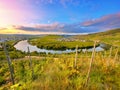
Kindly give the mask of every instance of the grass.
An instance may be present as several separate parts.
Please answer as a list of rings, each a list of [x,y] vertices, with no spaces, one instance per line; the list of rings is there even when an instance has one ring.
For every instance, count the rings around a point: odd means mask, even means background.
[[[118,46],[119,48],[120,44],[120,29],[113,29],[115,30],[110,30],[105,32],[95,33],[96,34],[82,35],[76,36],[73,38],[81,39],[83,39],[90,40],[88,39],[93,40],[99,40],[101,42],[115,46]]]
[[[119,40],[119,36],[120,35],[119,30],[105,32],[94,34],[82,36],[77,36],[73,37],[79,39],[77,40],[82,40],[84,39],[88,41],[90,40],[90,42],[84,42],[84,47],[86,47],[93,46],[93,42],[91,42],[91,40],[100,40],[100,42],[104,42],[109,44],[119,46],[117,47],[112,47],[112,49],[103,51],[101,52],[96,52],[92,63],[90,68],[91,68],[89,75],[89,79],[86,86],[86,81],[89,69],[90,62],[92,54],[92,52],[81,52],[77,53],[76,67],[74,67],[75,55],[75,53],[61,54],[47,54],[49,55],[43,54],[45,53],[40,54],[36,52],[31,53],[32,65],[33,71],[33,78],[32,75],[32,71],[31,71],[29,59],[28,54],[22,53],[19,51],[14,49],[12,45],[13,42],[7,42],[8,47],[7,48],[10,54],[10,55],[12,62],[12,66],[14,69],[14,75],[15,85],[12,85],[10,78],[9,68],[8,67],[7,60],[4,60],[6,59],[1,57],[6,55],[3,54],[4,51],[1,48],[0,54],[0,58],[2,58],[0,61],[0,90],[14,90],[12,89],[19,90],[120,90],[120,54],[119,41],[116,45],[116,40]],[[64,38],[61,36],[52,35],[38,38],[31,39],[29,42],[40,47],[50,49],[51,46],[52,50],[53,45],[55,48],[53,49],[60,49],[64,48],[60,45],[64,45],[65,48],[75,48],[77,44],[81,49],[83,47],[82,42],[76,41],[72,41],[70,42],[64,41],[60,43],[59,39]],[[14,58],[19,55],[23,55],[23,57],[21,58]],[[111,41],[106,38],[110,37],[109,38],[114,41]],[[54,45],[58,45],[60,47],[56,47]]]
[[[61,41],[59,40],[65,38],[63,36],[53,35],[47,35],[49,36],[39,37],[41,38],[36,38],[29,40],[29,43],[33,45],[35,45],[40,48],[50,49],[55,50],[60,50],[71,49],[75,49],[76,45],[78,45],[78,48],[88,48],[93,47],[93,43],[95,42],[91,41],[85,41],[87,42],[79,41]]]
[[[25,57],[25,53],[17,50],[13,47],[14,45],[17,41],[11,40],[13,41],[9,41],[5,42],[7,50],[9,51],[9,54],[12,60],[13,59],[21,58]],[[6,58],[3,47],[3,43],[1,43],[2,47],[1,49],[0,47],[0,60],[5,60]]]
[[[83,35],[74,36],[67,38],[63,37],[65,36],[51,35],[45,36],[38,38],[39,37],[31,39],[29,41],[30,44],[35,45],[40,48],[50,49],[57,50],[73,49],[75,49],[75,46],[78,45],[78,48],[88,48],[93,47],[94,41],[96,41],[96,40],[100,42],[101,43],[109,44],[110,45],[119,47],[120,45],[120,29],[114,29],[116,30],[111,30],[104,32],[97,33],[93,34]],[[59,39],[67,39],[70,41],[62,40],[62,41]],[[100,43],[97,43],[97,47],[99,44]]]
[[[12,60],[12,61],[14,68],[15,83],[17,84],[19,83],[22,85],[15,87],[19,90],[40,90],[38,89],[45,90],[79,90],[83,89],[96,90],[104,90],[108,89],[116,90],[120,89],[120,78],[119,74],[120,66],[120,57],[119,53],[116,60],[114,60],[115,53],[110,59],[109,56],[110,55],[106,55],[102,56],[101,52],[97,52],[99,53],[96,53],[92,66],[90,75],[90,79],[87,87],[84,87],[85,81],[86,83],[87,73],[89,68],[89,64],[91,57],[91,53],[87,53],[87,55],[84,53],[78,53],[78,57],[77,64],[76,68],[74,68],[74,59],[75,54],[68,54],[54,55],[50,55],[43,57],[45,58],[35,57],[31,57],[32,59],[33,68],[34,72],[34,80],[33,80],[31,75],[31,71],[29,68],[29,58],[25,58],[17,60]],[[7,63],[8,62],[4,61],[0,63],[0,81],[1,89],[6,90],[4,89],[8,89],[9,90],[12,85],[10,81],[10,78]],[[108,64],[108,59],[109,61],[109,67]]]

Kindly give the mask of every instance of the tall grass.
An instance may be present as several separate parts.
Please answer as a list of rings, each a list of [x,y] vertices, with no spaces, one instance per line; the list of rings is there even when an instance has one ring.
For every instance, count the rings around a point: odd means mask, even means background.
[[[86,53],[78,53],[77,58],[77,68],[74,68],[75,53],[71,54],[52,55],[48,55],[44,58],[37,58],[40,56],[32,57],[31,55],[32,64],[34,72],[34,79],[35,80],[31,79],[31,71],[29,68],[29,58],[25,58],[16,60],[12,60],[13,65],[14,67],[14,71],[15,81],[18,86],[20,82],[20,86],[15,87],[15,89],[22,90],[108,90],[119,90],[120,88],[120,58],[119,51],[116,51],[118,49],[112,50],[112,56],[110,58],[109,56],[109,52],[111,51],[107,51],[105,56],[104,56],[103,52],[97,52],[94,57],[94,63],[92,63],[92,68],[90,71],[89,78],[89,82],[87,85],[87,87],[84,87],[87,78],[86,75],[88,74],[88,70],[90,67],[90,62],[92,53],[88,52],[86,57]],[[7,61],[6,63],[5,61],[0,63],[0,73],[1,81],[0,86],[1,84],[1,89],[6,89],[10,90],[10,88],[12,85],[10,82],[9,74],[8,72]],[[107,64],[107,60],[109,60],[109,67]],[[117,53],[113,53],[114,51]],[[116,60],[115,58],[116,56]]]

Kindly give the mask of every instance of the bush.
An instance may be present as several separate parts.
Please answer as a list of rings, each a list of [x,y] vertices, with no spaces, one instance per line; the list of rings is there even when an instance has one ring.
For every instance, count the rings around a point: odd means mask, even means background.
[[[0,77],[0,85],[4,84],[5,82],[4,78],[1,76]]]

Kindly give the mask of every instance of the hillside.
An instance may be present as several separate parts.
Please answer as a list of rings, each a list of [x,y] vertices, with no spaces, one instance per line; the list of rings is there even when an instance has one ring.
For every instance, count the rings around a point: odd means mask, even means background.
[[[102,42],[112,45],[116,46],[120,46],[120,29],[113,29],[115,30],[110,30],[103,32],[96,33],[92,34],[84,35],[80,35],[74,36],[74,38],[81,39],[94,40],[100,40]]]
[[[13,73],[14,77],[15,85],[12,85],[8,63],[5,56],[3,48],[1,48],[0,55],[0,90],[120,90],[120,51],[118,48],[114,47],[111,49],[105,50],[100,52],[78,52],[57,54],[53,54],[47,53],[49,54],[36,53],[38,52],[27,53],[17,50],[13,47],[13,43],[15,43],[15,41],[7,41],[6,44],[9,55],[11,59],[11,66]],[[40,37],[37,37],[30,39],[31,43],[35,44],[36,45],[42,45],[41,47],[49,49],[60,49],[62,45],[66,45],[67,49],[68,47],[72,48],[78,45],[83,47],[84,46],[89,46],[94,44],[93,40],[99,40],[102,42],[108,43],[112,45],[120,45],[120,29],[115,29],[117,30],[109,30],[109,31],[92,34],[86,35],[74,36],[67,38],[66,38],[62,36],[52,35]],[[90,73],[88,75],[88,73],[90,69]],[[88,82],[87,81],[88,78]]]

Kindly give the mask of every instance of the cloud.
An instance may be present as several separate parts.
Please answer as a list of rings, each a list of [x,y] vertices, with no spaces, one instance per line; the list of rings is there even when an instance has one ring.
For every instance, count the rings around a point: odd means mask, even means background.
[[[84,27],[93,28],[106,30],[105,29],[119,28],[120,28],[120,13],[115,13],[117,14],[112,14],[104,16],[100,18],[93,20],[86,21],[81,23],[80,25]]]
[[[60,0],[60,2],[66,9],[67,3],[73,2],[72,1],[72,0]]]
[[[61,4],[64,8],[66,8],[68,4],[75,5],[79,5],[80,3],[86,1],[84,0],[35,0],[35,3],[38,4],[40,3],[45,4],[59,4],[57,3]]]
[[[58,32],[62,33],[60,32],[65,33],[85,33],[93,31],[90,29],[84,29],[84,28],[80,26],[80,23],[68,24],[54,23],[50,24],[39,24],[31,26],[13,26],[11,27],[17,30],[32,31],[32,32],[36,31],[41,32],[52,32],[50,33],[54,32]]]
[[[65,33],[89,33],[103,31],[108,29],[119,28],[120,28],[120,13],[115,13],[117,14],[112,14],[104,16],[100,18],[93,20],[92,20],[81,22],[71,24],[59,23],[57,22],[49,24],[38,24],[25,26],[21,26],[17,25],[19,26],[16,25],[12,26],[12,28],[18,30],[29,31],[34,33],[35,32],[47,32],[45,33],[49,32],[54,33],[52,32]]]
[[[52,4],[56,1],[54,0],[35,0],[35,3],[38,4],[40,3],[45,4]]]
[[[79,6],[79,5],[83,7],[84,4],[87,5],[89,4],[87,0],[59,0],[59,3],[65,8],[67,8],[68,5]]]
[[[61,32],[63,27],[64,27],[64,24],[54,23],[50,24],[39,24],[31,26],[15,26],[17,25],[13,26],[11,26],[15,29],[28,31],[34,31],[47,32],[53,32],[58,31],[56,32]]]
[[[7,28],[0,27],[0,30],[6,30]]]

